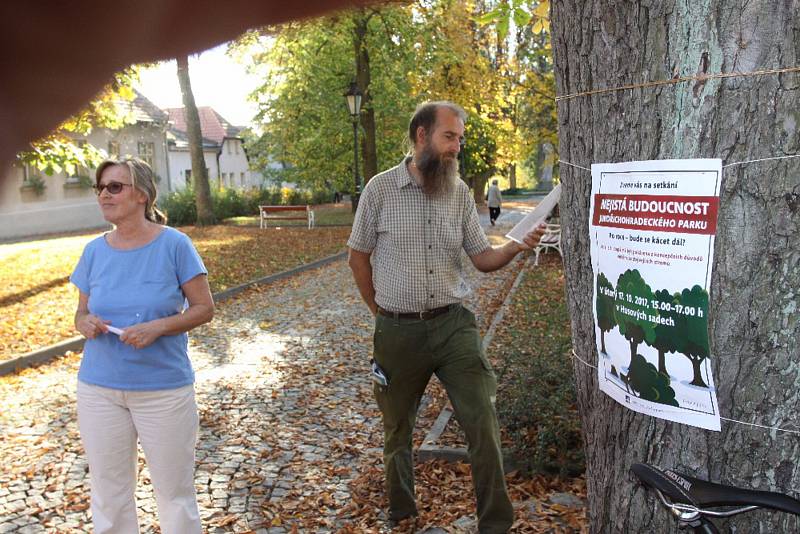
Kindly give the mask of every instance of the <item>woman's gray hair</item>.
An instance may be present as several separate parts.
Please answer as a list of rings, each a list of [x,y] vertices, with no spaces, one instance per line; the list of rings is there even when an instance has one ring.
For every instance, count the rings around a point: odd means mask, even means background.
[[[128,157],[130,158],[116,159],[112,158],[105,160],[99,165],[95,174],[96,178],[96,185],[100,184],[102,173],[110,166],[118,165],[126,167],[131,177],[133,187],[147,196],[147,202],[145,206],[145,218],[149,221],[161,224],[166,224],[167,220],[166,215],[157,209],[156,205],[157,195],[158,195],[155,176],[154,172],[148,163],[138,158]]]

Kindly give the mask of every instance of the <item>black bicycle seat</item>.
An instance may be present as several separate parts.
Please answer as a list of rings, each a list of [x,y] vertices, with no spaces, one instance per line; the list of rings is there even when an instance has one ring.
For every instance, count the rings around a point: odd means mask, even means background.
[[[756,506],[773,509],[793,514],[800,515],[800,501],[787,495],[775,492],[751,490],[710,482],[679,473],[668,469],[662,469],[647,464],[637,463],[631,466],[631,471],[646,484],[659,490],[674,502],[692,505],[699,508],[706,506]]]

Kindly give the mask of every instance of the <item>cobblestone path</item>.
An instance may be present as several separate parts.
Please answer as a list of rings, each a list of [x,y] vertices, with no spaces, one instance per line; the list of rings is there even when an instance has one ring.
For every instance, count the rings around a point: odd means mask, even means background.
[[[381,437],[379,415],[372,396],[368,369],[373,320],[358,295],[345,261],[341,261],[271,285],[254,288],[219,306],[214,321],[190,334],[191,354],[197,373],[196,389],[201,418],[196,480],[202,517],[208,532],[255,532],[259,534],[293,532],[333,532],[348,526],[348,505],[352,505],[350,483],[367,468],[381,464]],[[71,355],[50,364],[0,381],[0,533],[83,532],[90,531],[88,474],[76,426],[74,392],[79,355]],[[474,291],[466,303],[477,314],[484,330],[519,267],[517,263],[496,273],[484,275],[467,266]],[[156,532],[156,510],[146,468],[140,453],[140,482],[137,494],[142,532]]]

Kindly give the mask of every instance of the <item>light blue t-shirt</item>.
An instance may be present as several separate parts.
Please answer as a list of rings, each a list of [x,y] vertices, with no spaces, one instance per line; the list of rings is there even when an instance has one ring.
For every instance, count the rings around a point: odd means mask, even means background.
[[[181,313],[186,308],[186,298],[180,286],[200,274],[207,275],[207,270],[188,236],[170,227],[166,227],[153,241],[141,247],[128,250],[118,250],[109,246],[104,234],[87,244],[70,280],[83,293],[89,295],[88,304],[89,312],[122,329],[137,324]],[[137,349],[120,341],[118,336],[109,332],[86,341],[78,379],[86,383],[122,390],[155,390],[178,388],[194,382],[194,375],[188,355],[188,337],[187,333],[161,337],[145,348]]]

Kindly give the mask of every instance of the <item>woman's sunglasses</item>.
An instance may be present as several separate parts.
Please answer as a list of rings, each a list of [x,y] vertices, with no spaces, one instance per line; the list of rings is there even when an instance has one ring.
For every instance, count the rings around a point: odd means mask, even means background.
[[[102,194],[103,190],[107,189],[110,194],[115,195],[121,192],[125,186],[131,186],[131,184],[127,184],[114,181],[112,181],[106,184],[97,184],[93,186],[95,191],[98,196]]]

